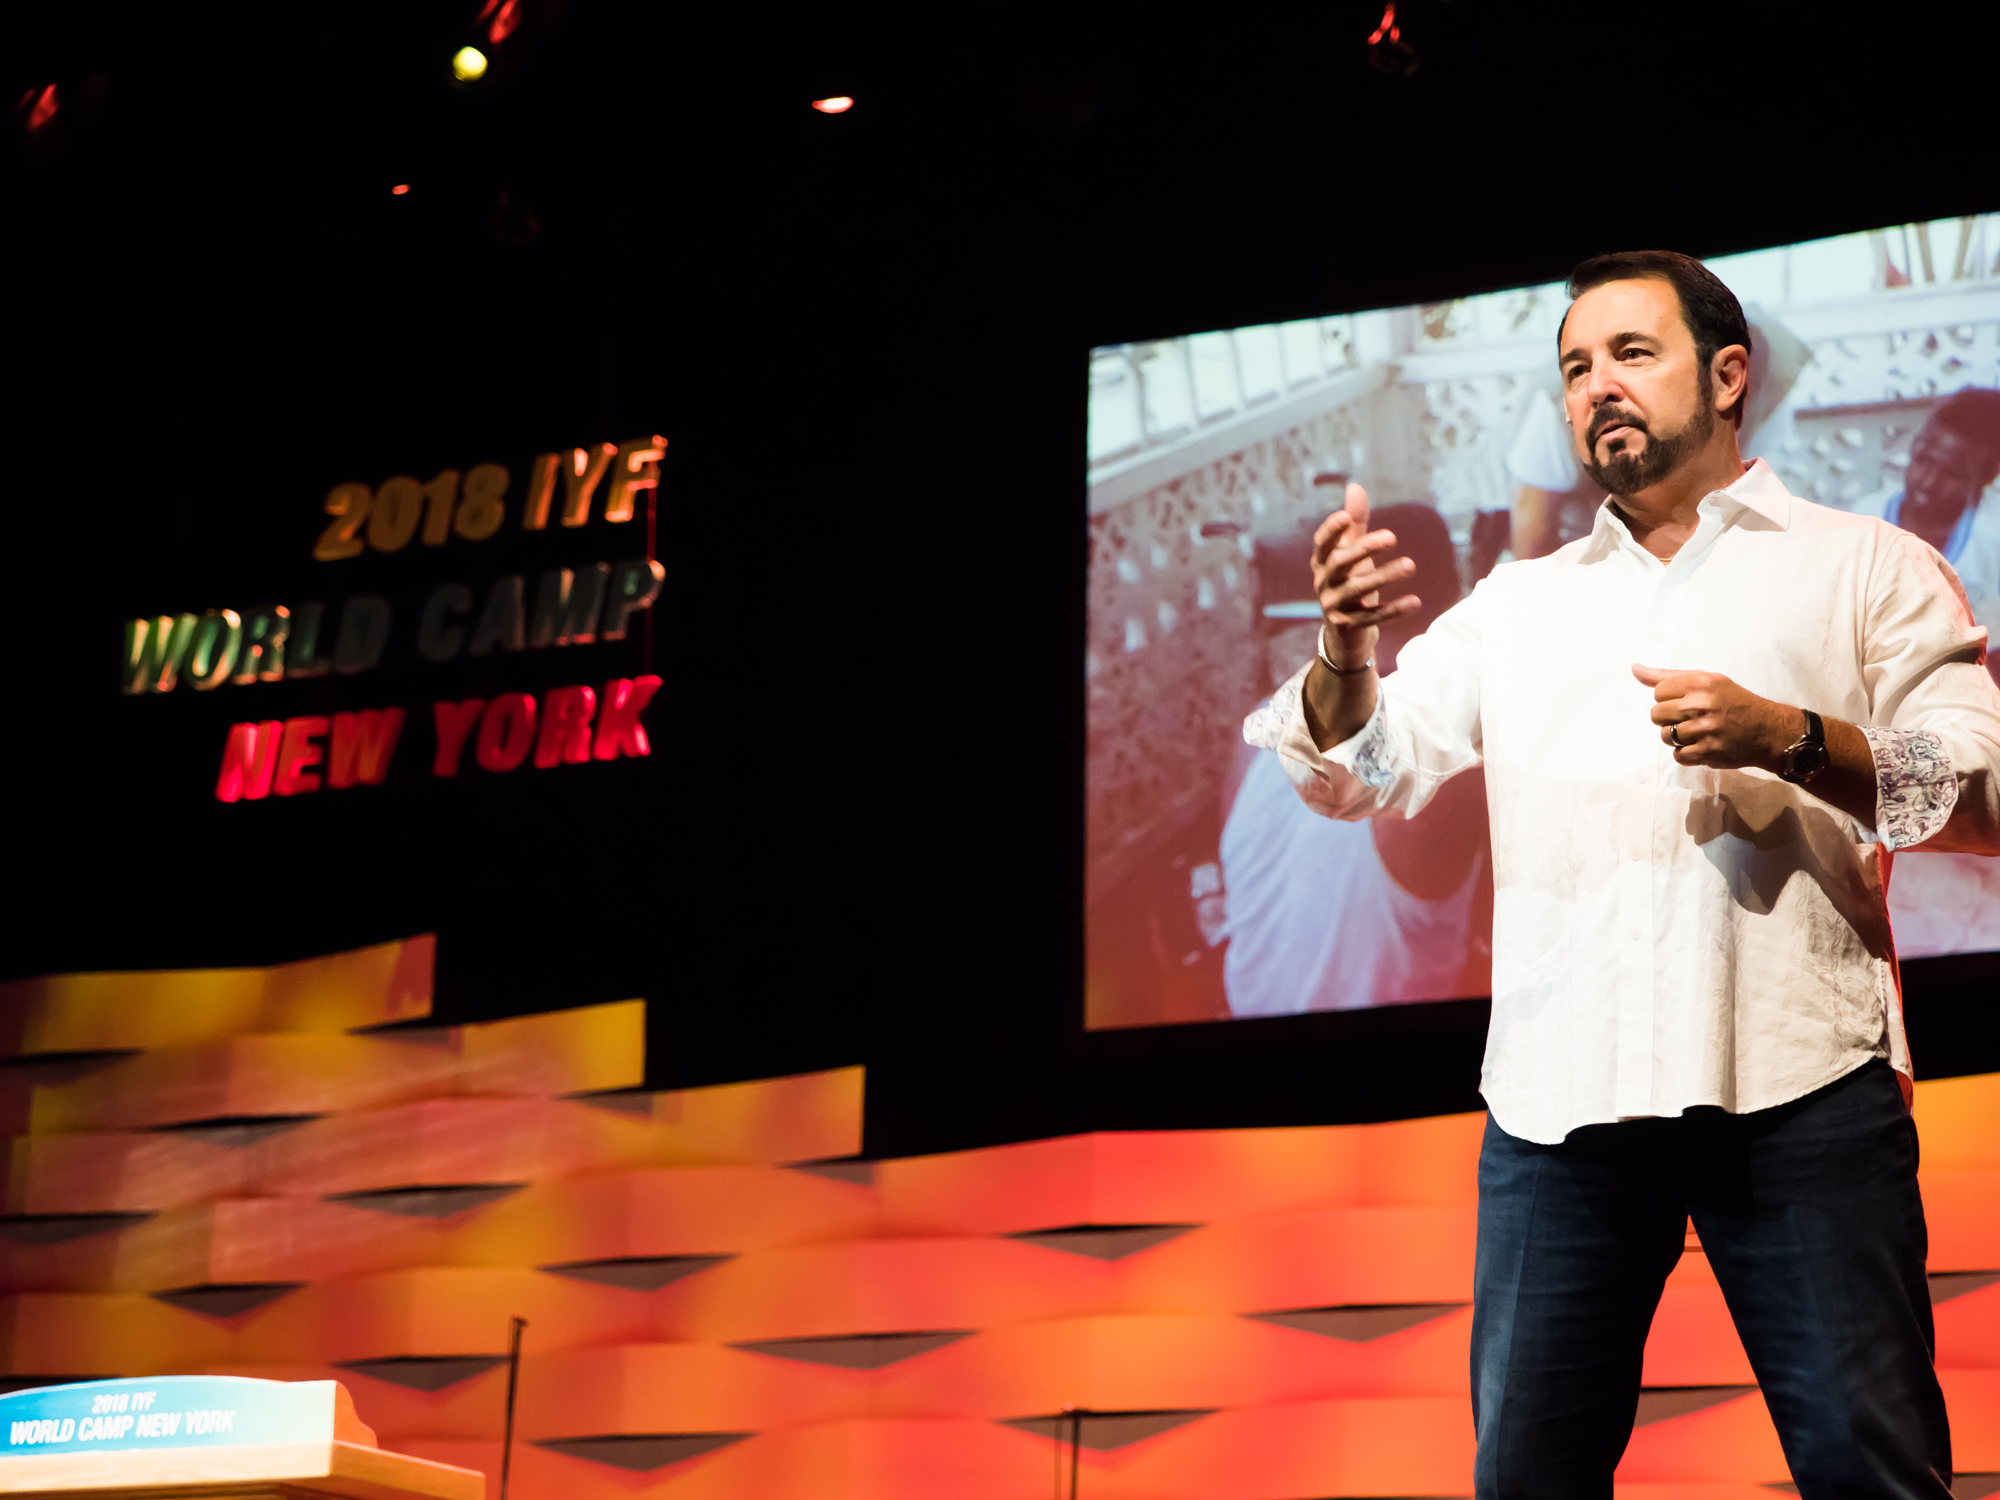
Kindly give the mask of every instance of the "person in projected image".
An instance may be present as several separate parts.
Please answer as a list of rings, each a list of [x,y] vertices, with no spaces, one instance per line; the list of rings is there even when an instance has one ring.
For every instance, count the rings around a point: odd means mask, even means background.
[[[1939,552],[1953,568],[1964,587],[1975,619],[1991,632],[2000,629],[2000,495],[1994,488],[2000,474],[2000,390],[1972,387],[1956,392],[1933,410],[1913,440],[1904,481],[1856,505],[1856,513],[1877,516],[1916,535]],[[1989,653],[1988,670],[2000,675],[2000,652]]]
[[[1909,531],[1791,497],[1766,463],[1743,460],[1738,428],[1753,388],[1752,337],[1737,298],[1696,259],[1668,251],[1600,255],[1576,268],[1555,354],[1576,460],[1608,494],[1588,534],[1545,557],[1503,564],[1399,651],[1394,676],[1380,675],[1380,631],[1425,606],[1396,592],[1414,572],[1355,485],[1316,534],[1312,574],[1323,617],[1318,655],[1245,724],[1246,740],[1274,751],[1303,802],[1334,819],[1419,815],[1453,779],[1484,769],[1494,876],[1492,1012],[1480,1086],[1489,1110],[1480,1162],[1471,1360],[1476,1492],[1484,1500],[1604,1500],[1632,1430],[1649,1327],[1692,1220],[1730,1310],[1801,1496],[1949,1497],[1952,1465],[1947,1415],[1936,1373],[1911,1087],[1887,891],[1909,848],[2000,854],[2000,693],[1984,668],[1985,638],[1940,552]]]
[[[2000,391],[1969,387],[1949,397],[1932,412],[1913,441],[1904,481],[1857,504],[1856,512],[1880,517],[1909,531],[1937,549],[1956,572],[1976,622],[1988,628],[1989,642],[2000,627],[2000,414]],[[1906,957],[2000,950],[2000,862],[1968,854],[1928,853],[1898,864],[1889,899],[1899,953]],[[1987,670],[2000,678],[2000,651],[1988,648]]]
[[[1484,788],[1480,776],[1460,777],[1418,816],[1348,824],[1315,815],[1295,794],[1276,753],[1241,745],[1221,841],[1225,991],[1232,1016],[1264,1016],[1486,994],[1490,885]],[[1402,503],[1376,512],[1379,523],[1393,529],[1416,571],[1391,589],[1392,597],[1420,594],[1423,607],[1383,628],[1377,664],[1392,673],[1399,646],[1422,632],[1461,592],[1452,543],[1443,519],[1429,506]]]

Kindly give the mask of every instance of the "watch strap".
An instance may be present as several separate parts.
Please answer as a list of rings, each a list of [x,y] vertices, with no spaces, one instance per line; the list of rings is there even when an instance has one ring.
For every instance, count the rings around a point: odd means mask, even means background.
[[[1826,767],[1827,761],[1823,718],[1811,709],[1802,709],[1806,722],[1804,731],[1799,739],[1786,749],[1781,778],[1795,784],[1803,784]],[[1803,757],[1809,766],[1801,773],[1800,762]]]

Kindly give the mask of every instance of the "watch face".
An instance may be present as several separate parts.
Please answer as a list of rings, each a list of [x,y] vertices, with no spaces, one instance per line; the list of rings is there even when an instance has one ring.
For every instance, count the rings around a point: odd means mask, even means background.
[[[1829,762],[1829,755],[1824,743],[1802,746],[1793,753],[1790,766],[1785,779],[1802,782],[1825,769]]]

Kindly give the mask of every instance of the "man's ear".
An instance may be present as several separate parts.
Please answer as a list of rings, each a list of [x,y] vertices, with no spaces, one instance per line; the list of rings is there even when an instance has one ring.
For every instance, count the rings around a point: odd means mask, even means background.
[[[1711,374],[1717,410],[1741,416],[1747,406],[1750,365],[1750,353],[1744,345],[1732,344],[1719,349],[1711,359]]]

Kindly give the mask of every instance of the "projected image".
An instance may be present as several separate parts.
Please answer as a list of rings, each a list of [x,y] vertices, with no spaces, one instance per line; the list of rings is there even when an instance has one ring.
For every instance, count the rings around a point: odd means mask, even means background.
[[[1244,745],[1241,721],[1313,654],[1319,617],[1307,570],[1311,535],[1352,478],[1368,487],[1378,524],[1398,533],[1423,611],[1385,631],[1376,660],[1386,676],[1399,648],[1504,561],[1543,556],[1588,533],[1603,495],[1577,465],[1561,415],[1554,340],[1567,300],[1558,283],[1429,304],[1095,349],[1089,391],[1087,713],[1087,1024],[1096,1028],[1302,1013],[1486,995],[1489,981],[1491,889],[1484,789],[1476,773],[1457,777],[1419,817],[1342,824],[1308,811],[1271,754]],[[1900,226],[1711,260],[1742,302],[1753,329],[1752,396],[1741,435],[1744,457],[1767,459],[1794,495],[1898,524],[1936,546],[1958,572],[1976,619],[2000,637],[2000,214]],[[1890,903],[1902,957],[2000,949],[2000,861],[1912,850],[1895,860]]]

